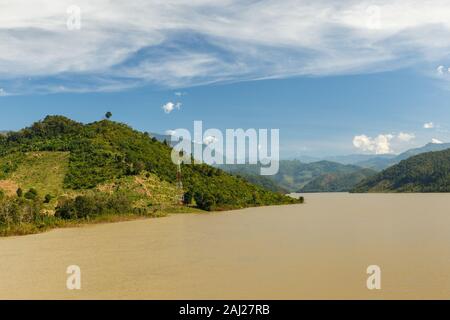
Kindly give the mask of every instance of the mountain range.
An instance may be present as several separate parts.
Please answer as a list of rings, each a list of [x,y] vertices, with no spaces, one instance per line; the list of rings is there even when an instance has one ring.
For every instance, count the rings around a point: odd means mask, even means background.
[[[285,190],[289,192],[338,192],[349,191],[364,180],[376,175],[376,173],[396,164],[412,156],[433,151],[438,151],[450,148],[450,143],[437,144],[435,143],[430,143],[422,147],[408,150],[398,155],[386,154],[388,155],[371,155],[359,154],[328,157],[324,160],[308,162],[315,158],[306,158],[307,162],[296,160],[280,160],[279,165],[279,172],[275,175],[262,178],[258,178],[259,165],[227,165],[221,166],[225,171],[247,177],[257,184],[265,186],[270,186],[270,190]],[[274,183],[268,183],[269,179]]]

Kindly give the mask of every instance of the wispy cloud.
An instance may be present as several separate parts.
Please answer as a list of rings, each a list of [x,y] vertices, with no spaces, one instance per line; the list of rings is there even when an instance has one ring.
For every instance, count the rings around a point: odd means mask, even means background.
[[[233,0],[216,1],[212,0],[121,1],[117,0],[76,1],[81,10],[81,30],[69,30],[66,25],[67,9],[74,2],[68,0],[2,1],[0,18],[0,83],[15,83],[14,88],[4,87],[6,91],[16,93],[32,90],[39,92],[83,91],[114,91],[147,84],[177,88],[209,83],[271,78],[280,78],[302,75],[322,75],[360,73],[391,70],[419,63],[440,65],[450,50],[450,4],[445,0],[435,0],[431,6],[427,1],[411,0],[391,0],[367,1],[342,1],[320,0],[316,1],[280,0],[243,1]],[[21,81],[29,76],[38,79],[31,82]]]

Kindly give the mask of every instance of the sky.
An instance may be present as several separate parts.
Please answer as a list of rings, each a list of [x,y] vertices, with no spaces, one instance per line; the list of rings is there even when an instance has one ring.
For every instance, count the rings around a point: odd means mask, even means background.
[[[268,1],[210,1],[206,0],[124,1],[0,0],[0,130],[18,130],[50,114],[61,114],[82,122],[91,122],[101,119],[107,110],[113,113],[113,120],[124,122],[139,130],[162,133],[179,128],[193,129],[193,121],[202,119],[204,128],[280,129],[280,148],[282,157],[341,155],[355,153],[379,154],[396,153],[431,142],[450,142],[450,2],[437,0],[431,1],[396,0],[390,1]]]

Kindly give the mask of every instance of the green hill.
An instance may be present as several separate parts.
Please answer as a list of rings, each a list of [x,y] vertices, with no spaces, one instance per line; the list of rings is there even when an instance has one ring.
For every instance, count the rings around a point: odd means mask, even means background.
[[[329,173],[321,175],[309,182],[302,188],[298,192],[302,193],[309,192],[346,192],[351,190],[356,185],[368,177],[375,175],[377,172],[373,170],[369,169],[361,169],[354,172],[348,173],[339,172],[335,173]]]
[[[277,174],[272,176],[266,176],[271,180],[282,190],[286,190],[290,192],[296,192],[315,179],[325,174],[347,174],[356,172],[361,170],[361,167],[350,165],[345,165],[338,163],[324,160],[310,163],[304,163],[298,160],[281,160],[279,163],[279,170]],[[259,165],[224,165],[220,167],[229,172],[235,174],[243,174],[243,173],[255,175],[259,174]]]
[[[363,181],[354,188],[351,192],[450,192],[450,149],[446,149],[448,150],[424,153],[411,157]]]
[[[5,195],[14,196],[18,187],[24,192],[33,187],[41,198],[48,194],[51,199],[46,205],[49,209],[61,203],[62,199],[71,199],[80,195],[91,195],[96,193],[125,195],[132,203],[133,207],[144,208],[152,208],[156,205],[176,205],[179,195],[175,186],[177,169],[170,159],[171,148],[148,135],[134,130],[126,125],[108,120],[104,120],[88,124],[82,124],[61,116],[48,116],[43,120],[17,132],[10,132],[0,136],[0,187]],[[194,165],[182,164],[184,197],[202,210],[216,210],[238,208],[252,206],[291,203],[295,200],[254,185],[242,178],[232,176],[219,169],[206,165]]]

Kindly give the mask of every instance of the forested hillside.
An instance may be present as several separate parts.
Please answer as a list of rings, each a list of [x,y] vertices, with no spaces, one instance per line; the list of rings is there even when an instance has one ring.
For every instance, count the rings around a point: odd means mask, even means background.
[[[417,155],[402,161],[398,164],[391,167],[363,181],[352,190],[354,192],[450,192],[450,149],[442,151],[430,152]]]

